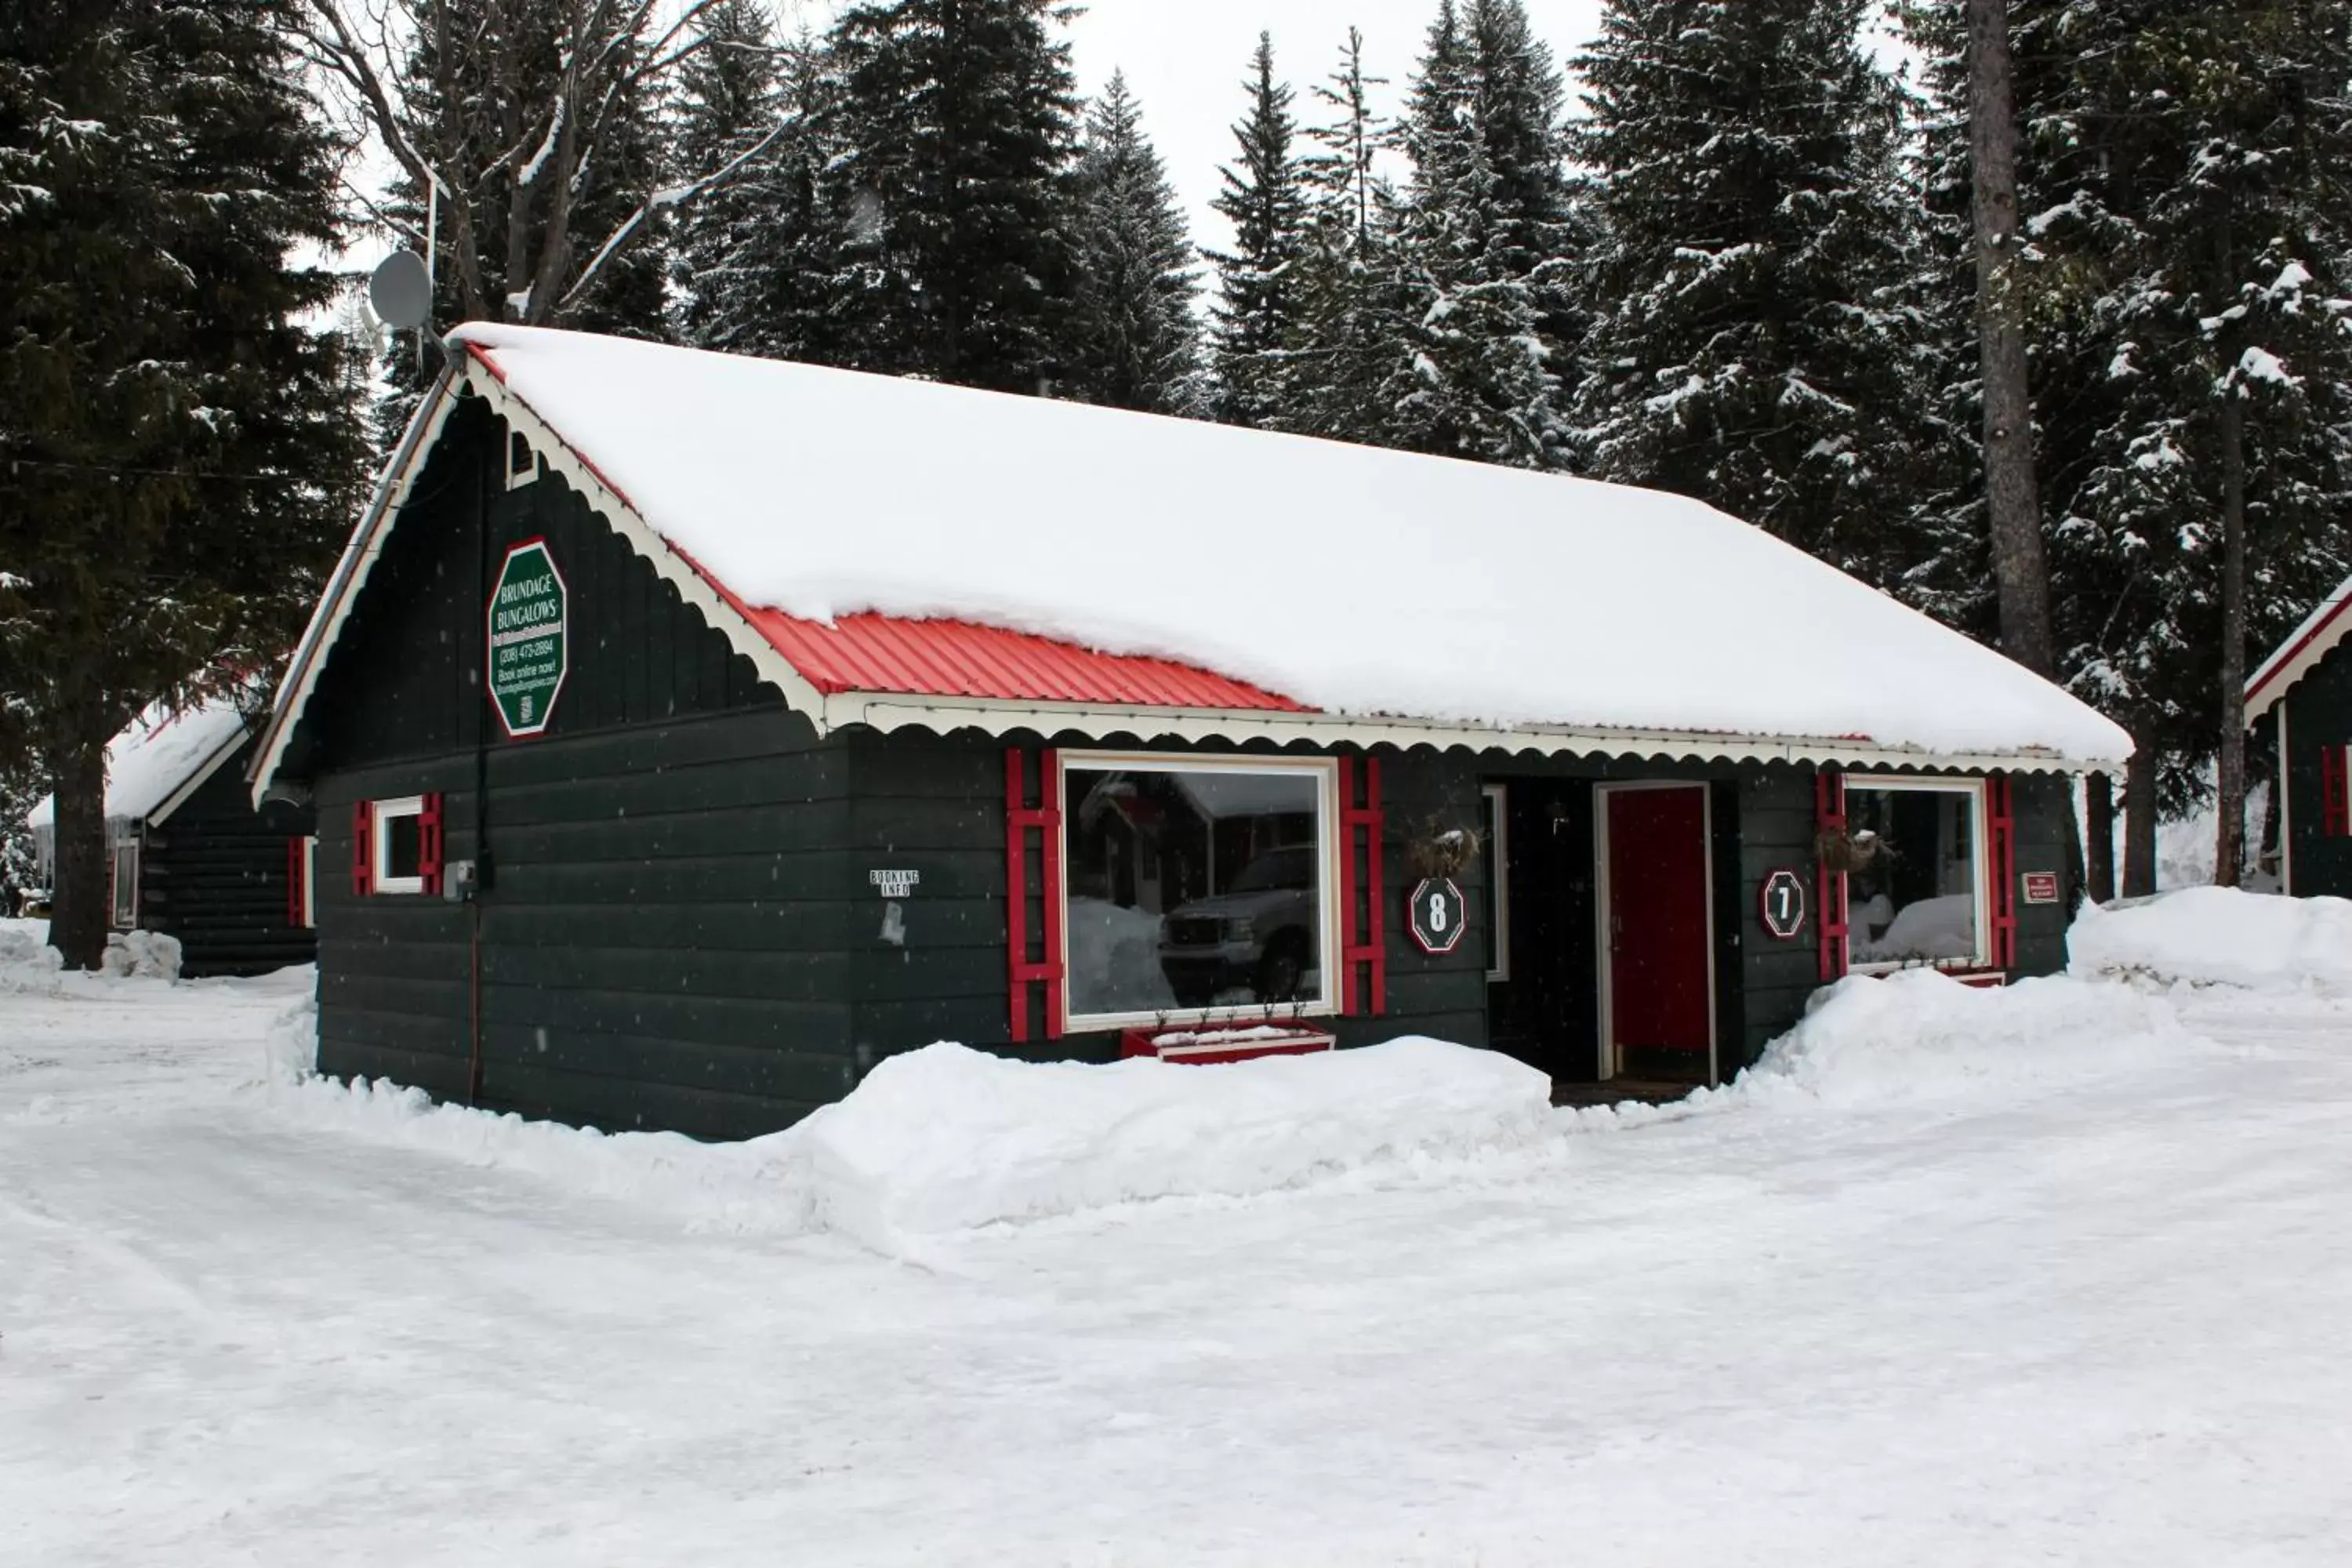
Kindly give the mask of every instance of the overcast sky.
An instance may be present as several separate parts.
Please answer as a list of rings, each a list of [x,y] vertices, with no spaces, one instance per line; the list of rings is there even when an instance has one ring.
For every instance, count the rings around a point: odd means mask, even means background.
[[[1349,26],[1361,28],[1372,73],[1389,79],[1385,109],[1394,109],[1436,10],[1436,0],[1095,0],[1070,31],[1081,89],[1091,96],[1120,68],[1141,102],[1148,127],[1192,216],[1196,241],[1222,246],[1229,231],[1206,207],[1219,187],[1218,168],[1235,155],[1230,127],[1246,107],[1242,85],[1260,31],[1272,32],[1278,71],[1295,86],[1302,122],[1318,118],[1308,89],[1332,73]],[[1597,30],[1601,0],[1527,0],[1531,21],[1565,66]]]

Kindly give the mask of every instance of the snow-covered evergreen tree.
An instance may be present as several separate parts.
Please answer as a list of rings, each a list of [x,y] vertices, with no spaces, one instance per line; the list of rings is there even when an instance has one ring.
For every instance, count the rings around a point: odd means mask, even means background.
[[[1583,294],[1595,318],[1578,405],[1598,474],[1703,498],[1875,583],[1895,580],[1906,548],[1888,523],[1902,513],[1915,457],[1907,426],[1916,323],[1901,303],[1909,213],[1899,175],[1898,92],[1861,45],[1869,0],[1609,0],[1599,37],[1580,63],[1589,110],[1574,138],[1604,239],[1585,260]]]
[[[1024,393],[1048,390],[1067,374],[1076,278],[1067,214],[1077,104],[1056,0],[866,0],[845,8],[829,37],[839,86],[829,125],[837,150],[830,172],[846,228],[844,276],[836,303],[845,363]]]
[[[314,604],[362,477],[356,421],[338,361],[343,339],[304,324],[332,307],[338,280],[289,257],[339,247],[337,169],[289,39],[291,0],[154,0],[140,6],[31,5],[0,9],[0,669],[9,729],[44,758],[57,800],[58,900],[50,938],[74,964],[96,964],[106,936],[105,746],[129,718],[158,697],[276,663]]]
[[[1388,389],[1406,350],[1402,295],[1392,254],[1399,216],[1397,195],[1379,174],[1379,160],[1392,139],[1392,129],[1373,109],[1373,94],[1386,80],[1369,74],[1361,31],[1350,28],[1334,75],[1313,89],[1322,117],[1306,132],[1318,149],[1302,161],[1310,241],[1299,264],[1299,346],[1292,363],[1287,424],[1302,433],[1366,444],[1384,443],[1395,434]]]
[[[1068,391],[1084,401],[1148,412],[1175,413],[1186,408],[1196,396],[1192,254],[1182,216],[1161,160],[1143,130],[1139,108],[1122,74],[1117,72],[1089,112],[1077,172],[1074,216],[1078,261],[1076,331]]]
[[[1564,90],[1548,49],[1532,37],[1521,0],[1443,0],[1410,92],[1401,139],[1412,165],[1412,180],[1390,259],[1407,356],[1388,381],[1392,444],[1412,449],[1534,468],[1565,467],[1570,448],[1559,371],[1566,348],[1553,334],[1565,322],[1568,195],[1559,111]]]
[[[677,162],[683,167],[735,167],[736,172],[680,217],[672,246],[674,326],[679,342],[723,351],[746,348],[761,316],[757,232],[770,204],[761,148],[781,118],[773,20],[762,0],[720,0],[695,21],[695,51],[680,70],[670,125]]]
[[[2156,817],[2191,805],[2203,792],[2221,738],[2229,426],[2236,423],[2243,468],[2249,648],[2266,648],[2345,574],[2352,547],[2343,521],[2347,415],[2341,310],[2348,214],[2324,169],[2350,152],[2343,98],[2311,83],[2347,80],[2343,8],[2275,0],[2210,5],[2168,0],[2015,0],[2012,15],[2023,151],[2021,165],[2038,447],[2063,679],[2132,731],[2140,748],[2127,779],[2126,893],[2153,889]],[[1946,281],[1936,336],[1947,368],[1937,416],[1963,435],[1973,422],[1974,332],[1962,306],[1967,146],[1958,98],[1958,6],[1936,0],[1909,6],[1906,23],[1927,64],[1931,251]],[[1942,545],[1936,608],[1967,605],[1985,630],[1979,494],[1965,481],[1948,489],[1920,520]]]
[[[2074,156],[2043,225],[2068,307],[2102,331],[2079,334],[2105,357],[2077,506],[2087,576],[2136,613],[2081,617],[2085,637],[2105,633],[2082,661],[2107,700],[2192,765],[2219,752],[2224,823],[2242,819],[2243,726],[2237,700],[2250,658],[2280,638],[2352,566],[2352,197],[2337,176],[2352,159],[2352,8],[2287,0],[2088,5],[2053,6],[2053,42],[2070,56],[2055,118],[2097,135],[2103,157]],[[2218,874],[2233,879],[2242,847],[2231,843]]]
[[[1212,205],[1234,228],[1232,250],[1212,254],[1219,291],[1213,311],[1212,362],[1215,416],[1229,423],[1272,429],[1291,428],[1294,412],[1293,362],[1302,333],[1299,266],[1307,250],[1307,211],[1291,87],[1276,76],[1271,34],[1262,34],[1244,84],[1249,108],[1233,130],[1240,151],[1237,162],[1222,169],[1223,187]]]

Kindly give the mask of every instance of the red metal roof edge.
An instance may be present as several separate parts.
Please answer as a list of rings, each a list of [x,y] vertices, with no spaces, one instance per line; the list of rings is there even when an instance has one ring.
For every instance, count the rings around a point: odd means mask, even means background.
[[[2325,611],[2294,639],[2267,658],[2245,689],[2244,701],[2250,706],[2263,697],[2269,688],[2315,644],[2339,626],[2352,607],[2352,583],[2338,589]],[[2340,632],[2328,645],[2342,639]]]

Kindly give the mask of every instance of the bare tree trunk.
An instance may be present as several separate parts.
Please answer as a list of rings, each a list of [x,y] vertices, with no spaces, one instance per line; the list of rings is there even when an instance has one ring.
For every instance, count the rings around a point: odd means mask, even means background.
[[[2125,806],[2126,816],[2122,893],[2126,898],[2151,896],[2157,889],[2157,760],[2154,749],[2144,738],[2140,738],[2126,770]]]
[[[2114,852],[2116,805],[2111,778],[2104,773],[2093,773],[2085,778],[2086,882],[2087,896],[2094,903],[2105,904],[2116,897],[2116,870]]]
[[[109,737],[59,736],[44,748],[51,764],[55,837],[53,901],[47,939],[72,969],[96,969],[101,964],[109,929],[109,859],[105,820],[106,747]]]
[[[2007,0],[1967,0],[1971,153],[1989,527],[2003,649],[2016,661],[2047,679],[2056,677],[2055,646],[2034,458],[2032,408],[2020,295],[2018,141]]]
[[[2221,418],[2223,504],[2222,617],[2221,674],[2221,700],[2218,796],[2219,822],[2215,871],[2216,886],[2240,886],[2243,870],[2246,786],[2245,645],[2247,633],[2246,581],[2244,412],[2242,401],[2234,386],[2224,390]]]

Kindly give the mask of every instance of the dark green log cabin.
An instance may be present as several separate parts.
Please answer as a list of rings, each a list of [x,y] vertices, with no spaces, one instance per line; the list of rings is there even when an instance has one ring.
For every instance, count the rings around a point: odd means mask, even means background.
[[[1315,714],[1209,671],[957,621],[856,616],[824,626],[751,607],[649,525],[613,480],[614,451],[541,406],[519,370],[551,333],[467,331],[352,544],[286,681],[250,788],[317,810],[321,1071],[399,1080],[454,1101],[599,1126],[733,1139],[771,1131],[850,1091],[881,1058],[945,1038],[1033,1059],[1108,1060],[1161,1036],[1223,1026],[1327,1033],[1345,1047],[1415,1033],[1507,1050],[1568,1081],[1719,1082],[1749,1065],[1828,979],[1922,962],[1989,984],[2059,969],[2070,898],[2061,830],[2074,769],[2114,758],[1893,756],[1851,736],[1821,751],[1765,739],[1537,734]]]
[[[246,782],[257,743],[232,700],[220,697],[177,714],[160,709],[143,715],[110,744],[107,824],[110,857],[110,925],[116,931],[147,931],[173,937],[180,943],[183,976],[190,978],[254,975],[312,961],[316,944],[310,920],[310,870],[314,852],[314,822],[309,807],[281,800],[257,806]],[[45,873],[52,853],[50,802],[44,800],[29,817]]]
[[[2246,688],[2248,722],[2273,750],[2283,786],[2279,805],[2280,887],[2290,896],[2352,898],[2352,653],[2341,646],[2352,628],[2352,581],[2334,592],[2253,674]]]

